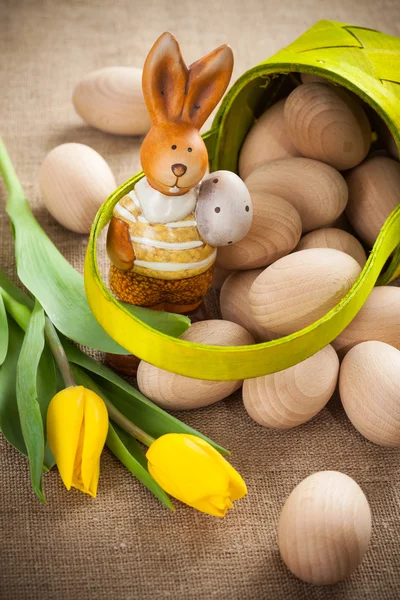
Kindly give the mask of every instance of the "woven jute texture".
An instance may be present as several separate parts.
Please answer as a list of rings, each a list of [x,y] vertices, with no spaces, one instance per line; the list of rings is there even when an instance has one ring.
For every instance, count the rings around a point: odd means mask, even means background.
[[[400,552],[399,548],[400,484],[399,451],[377,447],[362,438],[347,420],[337,397],[312,421],[289,432],[268,431],[253,423],[244,411],[239,394],[209,408],[178,416],[232,450],[232,461],[248,483],[249,493],[224,520],[213,519],[177,503],[175,514],[162,507],[108,452],[104,452],[98,498],[94,500],[77,491],[65,491],[56,470],[43,478],[48,505],[40,505],[31,492],[26,460],[2,440],[0,459],[0,595],[1,599],[99,599],[244,599],[394,599],[400,596]],[[236,55],[235,78],[301,34],[318,19],[326,18],[368,26],[400,36],[400,5],[397,0],[338,0],[329,4],[320,0],[239,0],[235,2],[212,0],[168,2],[153,0],[8,0],[0,0],[0,129],[39,222],[66,257],[81,272],[87,238],[67,232],[50,217],[41,202],[38,187],[38,167],[48,151],[60,143],[75,141],[90,145],[108,159],[119,184],[139,170],[139,140],[103,134],[84,125],[72,108],[71,95],[74,84],[87,72],[107,65],[141,65],[153,41],[166,29],[177,35],[188,63],[223,43],[230,42]],[[348,580],[333,587],[313,587],[296,580],[283,565],[277,548],[276,527],[283,502],[295,485],[312,472],[327,469],[339,470],[355,478],[367,495],[373,514],[373,537],[363,564]],[[4,213],[5,194],[2,188],[0,204],[0,266],[15,279],[15,264],[8,221]],[[215,309],[215,297],[209,298],[210,311]]]

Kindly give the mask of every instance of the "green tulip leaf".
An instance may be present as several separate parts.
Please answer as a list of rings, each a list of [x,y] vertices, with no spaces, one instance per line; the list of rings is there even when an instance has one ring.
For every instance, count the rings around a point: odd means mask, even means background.
[[[0,270],[0,286],[2,289],[4,291],[17,302],[27,307],[32,311],[34,304],[34,300],[31,298],[19,288]]]
[[[36,301],[22,345],[17,365],[16,380],[16,389],[17,403],[23,437],[26,447],[29,460],[32,486],[35,493],[41,501],[46,502],[42,489],[42,475],[45,456],[45,438],[44,423],[46,406],[39,403],[38,399],[39,395],[38,374],[40,360],[45,350],[45,338],[44,334],[45,316],[43,309],[38,301]],[[54,387],[51,391],[55,392],[55,374],[51,356],[47,353],[45,360],[49,371],[42,374],[46,378],[53,379]],[[41,378],[41,386],[49,391],[50,386],[46,384],[46,379]]]
[[[3,434],[10,444],[24,455],[27,455],[27,452],[21,429],[16,396],[16,378],[17,364],[24,337],[24,333],[10,317],[8,320],[9,336],[9,341],[8,352],[5,361],[0,367],[0,428]]]
[[[35,219],[5,147],[0,138],[0,173],[3,177],[8,193],[8,199],[6,209],[12,223],[15,240],[15,252],[19,279],[39,301],[56,328],[66,336],[87,347],[107,352],[122,354],[129,353],[107,334],[92,314],[86,297],[83,278],[56,248]],[[178,336],[186,330],[190,323],[189,319],[180,315],[162,313],[144,308],[130,306],[131,312],[151,326],[169,335]]]
[[[0,289],[0,366],[4,363],[8,350],[9,336],[8,322],[7,315],[3,300],[1,293],[1,287]]]
[[[5,361],[0,367],[0,429],[6,439],[13,447],[24,455],[28,455],[22,432],[17,402],[16,391],[17,364],[24,338],[24,333],[12,318],[8,318],[9,338],[8,352]],[[38,371],[38,388],[40,401],[48,404],[48,399],[53,396],[54,382],[53,378],[54,366],[50,351],[46,348],[41,358]],[[49,470],[55,463],[54,458],[46,445],[45,453],[44,470]],[[41,414],[45,413],[45,406],[41,407]]]
[[[146,460],[136,440],[114,423],[110,423],[108,435],[106,442],[107,446],[117,459],[135,476],[167,507],[173,510],[175,509],[169,497],[159,485],[152,477],[147,469]]]
[[[16,322],[20,326],[22,330],[26,331],[30,320],[31,316],[32,309],[28,308],[26,305],[21,303],[17,300],[8,292],[4,289],[0,287],[0,295],[6,311]]]
[[[202,438],[223,454],[230,454],[228,451],[199,432],[180,421],[156,405],[147,398],[143,394],[105,366],[100,364],[83,352],[63,337],[62,342],[69,361],[83,368],[91,373],[93,379],[102,387],[110,401],[123,415],[152,437],[157,438],[166,433],[185,433],[195,435]]]

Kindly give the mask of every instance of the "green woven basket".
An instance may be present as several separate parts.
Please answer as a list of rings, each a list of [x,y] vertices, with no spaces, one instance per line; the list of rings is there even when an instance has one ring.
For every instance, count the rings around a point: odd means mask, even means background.
[[[169,337],[151,328],[129,313],[110,293],[101,279],[96,259],[97,237],[110,219],[116,203],[133,188],[143,174],[139,173],[116,190],[100,209],[93,226],[85,266],[85,280],[88,299],[95,315],[110,335],[124,347],[141,358],[161,368],[188,376],[204,379],[223,380],[245,379],[277,371],[291,366],[313,354],[331,342],[351,321],[364,303],[375,284],[386,284],[400,274],[400,205],[394,210],[385,223],[371,252],[368,261],[355,284],[343,300],[325,316],[305,329],[280,339],[251,346],[227,347],[200,345]],[[322,76],[354,92],[373,108],[387,125],[400,149],[400,39],[372,30],[330,21],[320,21],[291,45],[280,51],[271,58],[246,72],[234,85],[224,99],[211,128],[204,136],[208,148],[211,170],[227,169],[236,172],[241,145],[254,121],[272,104],[289,93],[300,82],[299,73],[310,73]]]
[[[272,104],[289,93],[300,81],[298,73],[307,73],[319,75],[354,92],[373,108],[390,129],[400,153],[400,39],[373,30],[331,21],[320,21],[294,42],[264,62],[249,70],[238,80],[225,97],[211,129],[206,135],[211,169],[227,169],[237,172],[238,157],[241,146],[249,130],[257,118]],[[400,274],[400,248],[398,248],[389,266],[378,282],[388,282]]]

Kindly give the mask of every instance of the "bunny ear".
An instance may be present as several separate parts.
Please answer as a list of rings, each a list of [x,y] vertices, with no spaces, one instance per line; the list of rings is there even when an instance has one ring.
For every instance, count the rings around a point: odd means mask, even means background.
[[[142,85],[145,102],[153,122],[161,122],[177,120],[181,116],[189,72],[183,60],[177,40],[171,33],[165,31],[157,40],[151,49],[145,61],[142,78]]]
[[[199,130],[222,97],[229,83],[232,74],[234,58],[232,50],[229,45],[223,45],[213,51],[204,57],[192,64],[189,68],[189,77],[187,94],[185,98],[182,116],[183,121],[192,123]]]

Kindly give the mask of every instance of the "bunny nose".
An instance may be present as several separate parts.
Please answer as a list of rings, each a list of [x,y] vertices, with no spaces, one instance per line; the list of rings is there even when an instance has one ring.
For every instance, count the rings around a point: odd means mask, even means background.
[[[187,168],[185,165],[177,163],[177,164],[172,165],[171,169],[172,169],[173,174],[177,177],[181,177],[182,176],[186,173],[187,169]]]

